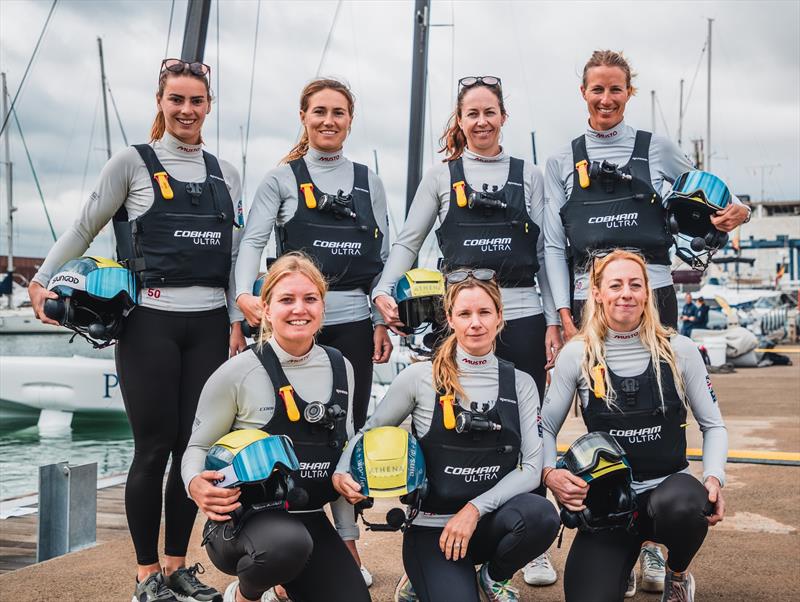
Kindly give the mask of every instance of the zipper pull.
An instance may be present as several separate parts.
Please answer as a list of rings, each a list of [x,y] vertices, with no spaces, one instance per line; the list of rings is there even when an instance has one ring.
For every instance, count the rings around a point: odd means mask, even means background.
[[[313,193],[313,183],[304,183],[300,184],[300,188],[303,193],[305,203],[308,209],[315,209],[317,205],[316,199]]]
[[[379,228],[377,227],[375,228],[374,237],[376,239],[378,239],[379,235]]]
[[[526,221],[524,228],[524,229],[526,235],[529,231],[529,225]]]
[[[442,405],[443,415],[443,423],[446,430],[453,430],[456,425],[454,410],[455,399],[454,395],[442,395],[439,399],[440,404]]]
[[[587,189],[590,185],[590,180],[588,170],[588,162],[585,160],[581,160],[575,164],[575,167],[578,172],[579,178],[579,184],[582,189]]]
[[[457,206],[463,208],[467,206],[468,202],[465,192],[465,183],[463,180],[457,182],[452,185],[452,188],[455,189]]]
[[[598,364],[592,369],[593,391],[594,395],[599,399],[604,399],[606,395],[605,378],[605,366]]]
[[[293,395],[293,388],[290,384],[279,389],[279,393],[284,403],[288,418],[292,422],[296,422],[300,420],[300,413]]]
[[[161,171],[153,174],[154,179],[158,182],[162,196],[166,200],[170,200],[174,198],[174,194],[169,184],[168,175],[166,171]]]

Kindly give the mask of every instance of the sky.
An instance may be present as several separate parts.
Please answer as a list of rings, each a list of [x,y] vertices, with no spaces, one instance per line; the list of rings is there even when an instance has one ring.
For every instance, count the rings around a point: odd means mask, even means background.
[[[677,140],[680,80],[685,79],[683,149],[690,154],[692,139],[706,138],[708,17],[712,19],[711,170],[726,180],[735,193],[780,200],[800,200],[800,1],[658,2],[526,2],[521,0],[471,1],[433,0],[431,8],[424,169],[439,161],[438,140],[454,107],[457,79],[466,75],[495,75],[502,78],[509,119],[503,130],[502,146],[512,155],[532,159],[531,131],[535,131],[538,165],[585,129],[587,113],[578,89],[583,65],[595,48],[622,50],[633,65],[639,92],[628,104],[625,122],[638,128],[653,130],[651,90],[655,90],[655,132]],[[388,193],[393,232],[402,225],[405,204],[414,2],[410,1],[334,1],[222,0],[212,4],[205,55],[211,67],[216,100],[202,132],[209,151],[241,168],[246,142],[245,202],[247,206],[262,178],[294,144],[299,134],[299,95],[304,84],[318,74],[346,79],[356,95],[356,115],[344,152],[353,160],[378,168]],[[15,106],[57,236],[69,227],[90,192],[106,158],[97,39],[102,36],[108,82],[129,144],[146,142],[153,117],[158,70],[162,57],[180,56],[187,0],[59,0]],[[1,0],[0,5],[0,71],[7,72],[9,93],[14,98],[51,6],[51,0]],[[14,172],[14,254],[43,257],[53,242],[16,126],[9,139]],[[110,99],[112,153],[126,146]],[[7,197],[3,171],[0,253],[6,253]],[[109,237],[103,234],[91,248],[94,253],[111,254]]]

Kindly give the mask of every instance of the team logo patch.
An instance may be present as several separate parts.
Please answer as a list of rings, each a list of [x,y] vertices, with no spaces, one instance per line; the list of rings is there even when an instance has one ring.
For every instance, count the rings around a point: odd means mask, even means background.
[[[713,402],[714,403],[716,404],[718,402],[717,397],[713,388],[711,380],[709,375],[707,373],[706,375],[706,381],[709,392]]]

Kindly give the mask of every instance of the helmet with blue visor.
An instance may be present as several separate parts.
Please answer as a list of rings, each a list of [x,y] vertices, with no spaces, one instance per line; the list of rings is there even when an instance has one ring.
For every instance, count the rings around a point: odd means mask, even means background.
[[[423,268],[416,268],[405,272],[395,286],[394,297],[397,302],[399,317],[405,326],[399,329],[407,334],[418,333],[428,325],[436,322],[437,314],[440,310],[445,290],[444,278],[441,272]]]

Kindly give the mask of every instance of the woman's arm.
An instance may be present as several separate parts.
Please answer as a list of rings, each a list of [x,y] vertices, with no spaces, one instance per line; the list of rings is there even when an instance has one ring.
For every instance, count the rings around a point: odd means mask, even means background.
[[[539,265],[539,271],[536,278],[539,286],[547,326],[560,326],[560,321],[556,311],[547,271],[545,252],[545,238],[544,234],[545,210],[544,178],[539,168],[533,166],[530,183],[532,194],[529,213],[532,220],[540,229],[540,235],[537,240],[537,257]]]
[[[235,281],[235,268],[243,229],[239,225],[239,219],[242,202],[241,178],[235,167],[226,161],[220,160],[220,167],[233,204],[234,212],[232,219],[234,224],[231,253],[231,267],[226,297],[230,323],[234,324],[239,322],[244,318],[236,304],[235,297],[236,286]]]

